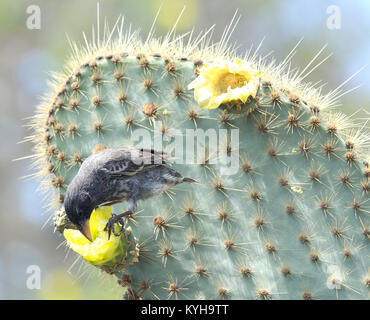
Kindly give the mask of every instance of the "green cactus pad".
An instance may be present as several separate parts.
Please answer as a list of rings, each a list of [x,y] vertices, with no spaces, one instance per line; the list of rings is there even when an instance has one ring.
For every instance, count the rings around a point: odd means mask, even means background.
[[[117,276],[121,285],[127,288],[125,299],[363,299],[368,298],[369,242],[369,180],[370,172],[360,138],[355,134],[356,124],[348,122],[340,115],[326,110],[328,96],[320,97],[315,89],[306,87],[294,80],[288,81],[282,68],[268,66],[251,61],[262,74],[257,96],[238,108],[225,105],[213,110],[200,109],[187,85],[195,79],[203,63],[218,59],[235,60],[233,56],[211,49],[191,50],[191,44],[185,49],[180,40],[171,44],[164,42],[162,47],[154,39],[151,43],[133,45],[121,40],[113,45],[108,44],[72,61],[68,75],[61,76],[35,118],[37,164],[46,177],[43,183],[56,191],[56,199],[62,203],[66,188],[84,160],[100,145],[111,147],[138,145],[132,138],[137,129],[145,130],[154,139],[160,137],[164,148],[174,159],[172,169],[201,183],[183,183],[169,193],[138,203],[138,211],[126,219],[126,225],[137,240],[134,263],[119,265],[107,270]],[[171,154],[174,140],[189,137],[189,129],[217,129],[219,149],[230,159],[238,159],[238,170],[230,176],[226,165],[217,161],[219,155],[211,153],[209,144],[197,149],[195,155],[200,161],[193,163],[178,163],[178,156]],[[112,206],[113,213],[120,213],[127,209],[125,203]],[[230,143],[234,131],[238,129],[238,147]]]

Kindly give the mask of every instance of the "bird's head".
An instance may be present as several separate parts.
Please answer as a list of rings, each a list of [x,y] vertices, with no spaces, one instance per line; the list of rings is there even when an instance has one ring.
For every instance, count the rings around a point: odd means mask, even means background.
[[[84,191],[74,192],[68,188],[65,196],[64,203],[65,210],[67,215],[69,219],[88,240],[92,242],[92,239],[89,222],[91,214],[94,208],[91,197],[88,193]]]

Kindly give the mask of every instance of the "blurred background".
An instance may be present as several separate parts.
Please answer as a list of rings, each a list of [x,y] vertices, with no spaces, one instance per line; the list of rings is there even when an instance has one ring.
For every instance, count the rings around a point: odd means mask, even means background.
[[[59,245],[63,240],[59,234],[53,232],[53,227],[42,207],[42,196],[38,191],[38,181],[23,181],[19,178],[29,174],[29,161],[11,161],[16,158],[31,154],[32,145],[28,143],[19,144],[23,137],[30,134],[27,128],[27,117],[32,116],[45,90],[50,71],[61,71],[69,50],[66,34],[74,40],[82,40],[82,30],[91,36],[91,26],[96,23],[96,1],[86,0],[47,1],[43,0],[0,0],[0,133],[2,137],[0,159],[0,299],[120,299],[123,291],[117,285],[116,280],[100,273],[94,268],[88,268],[71,253],[67,254],[65,247]],[[186,9],[178,26],[178,32],[187,31],[193,27],[199,31],[216,24],[214,37],[217,41],[238,8],[241,19],[231,38],[231,42],[237,42],[241,53],[265,39],[260,51],[263,56],[271,51],[278,61],[282,61],[300,39],[304,39],[293,59],[293,66],[304,67],[323,46],[328,45],[322,57],[334,53],[331,58],[309,75],[306,81],[327,83],[324,92],[335,88],[362,67],[370,63],[370,1],[364,0],[347,1],[263,0],[100,0],[100,17],[106,17],[112,26],[120,14],[125,15],[127,22],[132,22],[133,28],[140,28],[145,38],[158,9],[162,4],[162,10],[157,22],[157,34],[162,35],[168,31],[185,4]],[[370,111],[370,66],[362,71],[343,88],[348,89],[363,84],[360,88],[342,98],[342,111],[350,115],[361,109],[357,116],[366,119],[367,115],[365,110]],[[28,17],[27,8],[31,5],[38,5],[41,11],[41,30],[28,30],[26,23]],[[40,271],[40,288],[30,277],[34,274],[34,270]],[[333,4],[340,14],[340,20],[331,21]]]

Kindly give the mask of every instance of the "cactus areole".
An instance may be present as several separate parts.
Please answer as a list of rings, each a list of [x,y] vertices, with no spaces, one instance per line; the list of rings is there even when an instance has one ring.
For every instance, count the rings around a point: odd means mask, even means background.
[[[241,59],[222,41],[211,45],[205,37],[185,43],[184,37],[149,38],[143,43],[136,33],[126,34],[118,27],[118,38],[108,37],[85,48],[76,44],[63,74],[56,74],[48,92],[32,120],[35,162],[55,215],[56,229],[64,234],[70,247],[96,266],[117,277],[120,285],[126,288],[124,299],[367,299],[369,283],[369,199],[368,134],[359,125],[334,109],[340,94],[336,91],[323,96],[319,90],[304,84],[299,76],[292,76],[288,71],[289,59],[278,65],[250,54]],[[126,217],[123,233],[108,240],[102,228],[112,212],[118,214],[126,210],[128,204],[122,203],[96,209],[94,221],[90,221],[94,243],[83,238],[63,214],[63,198],[68,185],[88,156],[105,148],[140,146],[168,153],[174,170],[200,183],[182,184],[159,196],[138,202],[137,211]]]

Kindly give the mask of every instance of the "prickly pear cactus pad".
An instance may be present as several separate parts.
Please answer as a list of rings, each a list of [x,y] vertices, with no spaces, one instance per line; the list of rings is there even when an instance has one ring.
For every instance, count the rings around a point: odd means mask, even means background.
[[[250,53],[240,58],[226,43],[230,33],[226,32],[220,42],[211,44],[206,33],[196,38],[191,33],[188,40],[171,32],[161,40],[150,35],[143,43],[137,33],[124,32],[125,26],[118,21],[114,30],[101,40],[83,46],[73,43],[71,57],[62,74],[56,74],[49,90],[32,121],[35,163],[53,210],[58,210],[55,219],[56,228],[67,236],[69,245],[73,244],[71,225],[63,213],[63,197],[67,187],[83,162],[90,154],[103,148],[139,145],[146,136],[150,138],[152,148],[166,151],[172,160],[171,168],[200,183],[185,183],[160,196],[139,202],[137,211],[126,218],[124,234],[117,244],[119,254],[106,255],[96,263],[98,267],[116,276],[120,285],[126,288],[124,299],[367,299],[369,291],[369,218],[370,168],[367,161],[369,153],[369,138],[362,125],[335,110],[341,91],[336,89],[324,96],[320,90],[302,82],[303,74],[289,72],[290,58],[279,65]],[[112,212],[117,214],[126,210],[127,204],[111,205]],[[206,143],[216,136],[217,147]],[[184,146],[179,153],[179,144]]]

